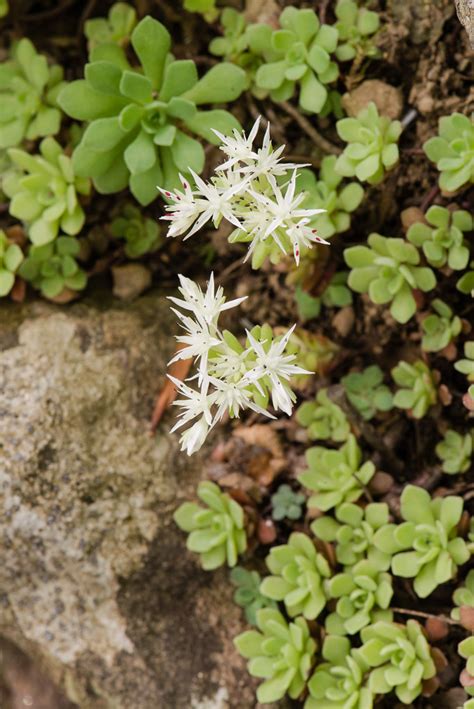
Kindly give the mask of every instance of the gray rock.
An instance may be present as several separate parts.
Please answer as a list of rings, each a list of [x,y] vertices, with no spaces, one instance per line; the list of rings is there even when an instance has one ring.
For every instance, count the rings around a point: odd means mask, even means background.
[[[186,552],[184,535],[173,525],[172,512],[182,500],[192,498],[202,472],[198,461],[178,453],[176,440],[168,434],[170,416],[154,438],[149,436],[148,421],[156,393],[163,384],[166,364],[174,348],[173,321],[164,297],[152,293],[128,305],[96,298],[100,305],[85,301],[65,308],[41,302],[25,306],[1,305],[0,321],[0,633],[41,664],[67,697],[82,709],[214,709],[254,707],[254,693],[243,663],[232,648],[232,637],[243,629],[240,610],[231,603],[231,590],[226,571],[210,574],[201,571],[195,558]]]

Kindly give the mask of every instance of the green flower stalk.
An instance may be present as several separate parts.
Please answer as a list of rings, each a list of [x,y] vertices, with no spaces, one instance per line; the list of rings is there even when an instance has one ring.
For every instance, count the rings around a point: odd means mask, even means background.
[[[325,607],[327,600],[325,589],[324,580],[331,576],[331,570],[325,557],[318,553],[311,539],[303,533],[295,532],[290,535],[288,544],[273,547],[266,559],[266,564],[272,575],[264,578],[260,588],[262,594],[275,601],[283,601],[290,617],[301,615],[310,620],[315,619]]]
[[[311,223],[321,237],[327,239],[337,233],[345,232],[350,228],[351,220],[351,213],[355,211],[361,203],[364,195],[364,191],[361,185],[355,182],[349,183],[340,188],[340,184],[344,178],[335,170],[336,156],[326,156],[322,161],[318,180],[313,171],[304,168],[300,171],[297,180],[297,188],[307,192],[307,196],[302,205],[306,208],[315,208],[327,210],[326,212],[314,218]]]
[[[0,115],[0,149],[17,146],[24,140],[36,140],[37,138],[54,135],[59,131],[61,120],[61,113],[57,103],[57,95],[64,85],[62,68],[58,65],[49,66],[46,57],[37,53],[34,46],[29,39],[24,38],[14,45],[12,52],[12,59],[0,64],[0,101],[2,108]]]
[[[272,512],[272,518],[276,521],[280,521],[284,519],[295,520],[299,519],[302,514],[302,508],[306,499],[304,494],[300,493],[294,492],[290,486],[286,484],[281,484],[276,492],[271,496]]]
[[[420,222],[411,225],[407,232],[407,239],[418,248],[421,248],[429,264],[434,267],[440,268],[446,265],[455,270],[465,269],[469,261],[469,248],[464,234],[473,230],[473,219],[470,213],[464,210],[451,211],[435,204],[429,208],[425,215],[428,225]]]
[[[373,709],[373,693],[366,685],[366,675],[369,668],[356,649],[351,649],[350,641],[344,637],[330,635],[325,638],[322,650],[322,656],[325,662],[318,664],[308,684],[309,696],[304,705],[304,709]]]
[[[437,400],[437,390],[433,374],[429,368],[421,359],[412,364],[404,361],[399,362],[397,366],[393,368],[391,374],[396,384],[401,388],[395,393],[393,401],[395,407],[403,409],[409,410],[412,416],[417,419],[424,417],[431,406],[436,404]]]
[[[208,507],[204,508],[194,503],[185,502],[175,511],[174,518],[177,525],[184,531],[188,532],[187,547],[190,551],[199,553],[202,567],[206,570],[211,570],[226,564],[232,568],[236,565],[239,554],[243,553],[247,547],[247,541],[244,523],[244,512],[241,506],[227,494],[222,492],[216,484],[208,481],[199,483],[197,492],[198,496]]]
[[[342,442],[346,441],[350,433],[350,426],[342,409],[329,398],[327,393],[327,389],[321,389],[317,394],[314,401],[306,402],[301,405],[297,412],[297,419],[299,423],[307,429],[308,436],[310,440],[331,440],[335,442]]]
[[[316,643],[310,635],[306,621],[303,617],[296,618],[294,622],[287,623],[282,614],[272,609],[257,610],[257,624],[260,631],[250,630],[241,634],[234,639],[234,644],[241,655],[249,660],[248,670],[251,675],[266,680],[257,688],[257,700],[262,703],[276,702],[287,694],[293,699],[298,698],[304,689],[311,670],[316,649]]]
[[[464,473],[470,468],[474,445],[474,428],[473,431],[463,435],[453,430],[447,430],[442,441],[438,443],[435,449],[437,456],[443,461],[442,468],[445,473],[452,474]]]
[[[338,451],[317,446],[307,449],[306,458],[309,468],[299,475],[299,481],[306,487],[316,493],[310,497],[307,503],[309,508],[314,507],[325,512],[346,502],[353,502],[359,499],[363,493],[364,489],[374,474],[375,466],[369,461],[362,463],[362,453],[357,444],[355,437],[351,434],[345,444]]]
[[[332,598],[337,599],[336,610],[326,618],[325,627],[328,634],[341,635],[354,635],[367,625],[380,621],[392,622],[393,614],[389,609],[390,602],[393,594],[392,579],[389,573],[380,571],[375,564],[367,560],[362,560],[348,570],[335,576],[327,582],[328,593]]]
[[[260,575],[256,570],[249,571],[242,567],[238,566],[233,568],[230,574],[231,581],[236,587],[233,597],[234,602],[239,606],[244,609],[247,622],[251,625],[257,625],[256,612],[263,608],[276,608],[277,606],[275,602],[262,595],[260,591],[261,579]]]
[[[402,130],[401,123],[379,115],[376,105],[372,102],[354,118],[344,118],[338,121],[336,126],[339,137],[349,144],[337,159],[335,168],[338,173],[346,178],[356,176],[358,180],[374,185],[379,184],[385,176],[385,172],[395,167],[399,159],[399,152],[397,142]]]
[[[125,253],[129,258],[134,259],[138,258],[157,249],[161,245],[159,226],[155,220],[143,217],[142,213],[138,208],[131,204],[126,204],[117,218],[113,220],[110,227],[112,235],[117,238],[121,238],[125,240]]]
[[[422,343],[423,350],[430,352],[437,352],[448,346],[460,333],[462,329],[462,324],[461,320],[458,316],[454,316],[452,309],[445,303],[439,299],[434,299],[431,304],[432,307],[435,312],[430,314],[423,320],[422,325],[423,334]]]
[[[469,382],[474,382],[474,341],[465,342],[464,349],[465,359],[458,360],[454,366],[456,370],[466,375]],[[468,393],[470,397],[474,399],[474,384],[469,386]]]
[[[375,57],[379,56],[379,51],[373,42],[372,36],[377,32],[380,26],[380,22],[378,14],[365,8],[359,8],[356,1],[350,0],[338,0],[335,10],[337,21],[335,26],[339,34],[339,43],[335,53],[339,61],[353,60],[356,56]]]
[[[460,618],[460,608],[463,607],[474,608],[474,569],[471,569],[468,574],[465,580],[465,585],[457,588],[453,594],[453,603],[457,606],[451,610],[451,618],[459,622]]]
[[[16,244],[10,242],[4,232],[0,228],[0,297],[8,295],[14,284],[16,274],[24,258],[21,248]]]
[[[422,693],[422,682],[436,676],[436,668],[431,655],[430,648],[421,626],[416,621],[409,619],[405,625],[380,621],[361,630],[363,645],[358,651],[363,661],[373,668],[369,677],[368,685],[373,694],[384,694],[394,691],[399,700],[405,704],[410,704]]]
[[[36,247],[51,243],[61,231],[73,237],[80,232],[86,217],[79,201],[79,195],[88,195],[90,191],[90,183],[88,179],[75,175],[72,162],[55,139],[49,137],[43,139],[40,145],[40,155],[33,155],[16,148],[9,149],[8,153],[16,169],[8,173],[4,180],[2,186],[6,195],[12,199],[8,208],[11,215],[21,220],[27,225],[29,238]]]
[[[138,67],[131,66],[123,48],[109,44],[96,47],[91,53],[90,62],[85,68],[85,79],[72,82],[64,88],[59,97],[59,103],[70,117],[89,123],[73,155],[74,169],[79,176],[92,178],[96,189],[103,194],[115,193],[129,186],[134,197],[143,205],[147,205],[158,196],[157,184],[168,190],[180,186],[179,173],[189,176],[189,169],[200,174],[204,165],[204,147],[190,134],[196,134],[215,144],[220,143],[212,128],[226,134],[240,127],[236,119],[228,112],[220,109],[199,111],[199,105],[221,103],[236,99],[246,86],[246,76],[242,69],[232,64],[220,63],[212,68],[199,80],[195,63],[190,60],[174,60],[170,54],[171,38],[165,26],[148,15],[138,23],[131,34],[131,43],[139,63]]]
[[[256,88],[270,95],[273,101],[286,101],[293,96],[296,86],[299,85],[299,108],[312,113],[322,113],[328,98],[328,91],[326,85],[336,80],[339,73],[337,64],[331,60],[331,54],[336,50],[338,34],[334,27],[320,23],[316,13],[310,9],[300,9],[290,6],[284,9],[279,18],[280,28],[272,32],[267,25],[253,25],[248,28],[250,48],[256,53],[262,55],[265,61],[258,69],[255,75]]]
[[[131,34],[137,23],[137,16],[136,11],[130,4],[123,2],[116,2],[110,9],[107,18],[94,18],[86,21],[84,27],[84,32],[88,40],[88,48],[90,52],[97,47],[102,45],[115,44],[119,46],[125,46],[129,43]]]
[[[456,574],[458,565],[464,564],[469,558],[470,554],[465,541],[457,535],[457,526],[463,513],[463,498],[454,496],[432,499],[427,491],[419,487],[407,485],[401,496],[401,514],[405,522],[399,525],[391,524],[379,529],[375,534],[374,543],[381,551],[393,555],[391,567],[394,575],[406,578],[414,578],[414,590],[421,599],[429,596],[437,586],[451,580]]]
[[[436,164],[436,168],[440,171],[439,184],[442,191],[446,193],[456,192],[464,186],[474,182],[474,119],[458,113],[454,113],[439,119],[438,130],[439,135],[432,138],[423,144],[423,148],[429,159]]]
[[[393,395],[387,386],[383,384],[383,371],[376,365],[371,365],[362,372],[352,372],[342,378],[341,381],[348,399],[352,405],[360,414],[364,420],[369,420],[375,416],[378,411],[385,412],[393,409]]]
[[[79,266],[76,259],[80,251],[80,244],[76,238],[67,236],[59,236],[52,242],[39,246],[31,246],[27,257],[20,266],[19,275],[29,282],[47,298],[54,298],[62,293],[65,288],[77,291],[83,290],[87,284],[87,275]]]
[[[351,289],[360,293],[368,293],[371,300],[376,304],[384,304],[391,303],[390,311],[395,320],[404,325],[416,312],[416,302],[413,292],[417,288],[427,293],[436,286],[436,278],[431,268],[419,266],[420,256],[418,250],[411,244],[400,238],[389,238],[372,232],[368,238],[368,245],[358,245],[345,249],[344,254],[345,261],[351,268],[348,283]]]
[[[317,519],[311,524],[311,530],[316,537],[324,541],[336,543],[336,558],[339,563],[347,567],[351,567],[358,562],[367,559],[373,566],[381,571],[389,570],[392,555],[383,552],[374,545],[374,537],[377,531],[389,524],[389,510],[386,503],[370,503],[364,509],[352,503],[343,503],[335,511],[335,518],[324,516]]]

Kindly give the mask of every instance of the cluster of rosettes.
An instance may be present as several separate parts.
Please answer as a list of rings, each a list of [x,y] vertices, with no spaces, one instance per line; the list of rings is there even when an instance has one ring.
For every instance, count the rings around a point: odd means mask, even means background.
[[[184,382],[169,375],[183,397],[174,402],[182,409],[182,414],[172,431],[193,421],[193,425],[182,434],[181,441],[182,448],[190,455],[201,447],[210,429],[229,411],[230,417],[237,417],[241,409],[248,409],[272,417],[266,410],[270,396],[275,410],[281,410],[290,415],[295,396],[287,383],[293,374],[309,374],[306,370],[294,364],[297,355],[284,353],[294,326],[284,335],[274,338],[270,326],[257,326],[246,332],[247,339],[244,347],[231,332],[219,330],[218,321],[221,312],[240,304],[246,298],[241,298],[226,302],[222,287],[215,288],[212,273],[205,293],[191,280],[179,275],[181,286],[179,290],[183,298],[169,297],[173,303],[191,315],[182,313],[173,308],[186,334],[176,337],[181,347],[169,364],[181,359],[193,358],[198,366],[198,373],[190,379],[197,379],[199,389],[193,389]]]
[[[290,163],[281,163],[281,156],[284,146],[273,149],[268,125],[261,148],[253,148],[260,122],[258,117],[248,136],[235,130],[230,137],[214,131],[222,143],[220,147],[228,159],[216,168],[209,182],[204,182],[194,171],[190,170],[195,183],[194,188],[181,176],[183,190],[169,191],[161,190],[170,203],[166,208],[167,214],[162,218],[170,222],[168,237],[185,236],[185,240],[200,230],[210,219],[216,229],[224,218],[235,227],[229,238],[230,242],[240,241],[250,243],[247,257],[252,256],[252,266],[257,269],[269,254],[275,263],[281,256],[292,252],[298,265],[302,249],[310,248],[315,243],[328,243],[318,235],[310,220],[325,209],[302,209],[301,204],[307,196],[305,192],[296,193],[297,165]]]

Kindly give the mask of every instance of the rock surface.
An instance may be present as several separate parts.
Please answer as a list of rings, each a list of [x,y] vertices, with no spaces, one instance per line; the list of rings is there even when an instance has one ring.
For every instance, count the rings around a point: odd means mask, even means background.
[[[100,297],[65,307],[40,303],[0,306],[0,636],[27,653],[63,691],[67,707],[71,701],[82,709],[246,709],[254,706],[254,692],[243,662],[232,648],[232,637],[242,629],[241,613],[231,602],[232,591],[226,572],[204,573],[185,549],[184,537],[172,522],[172,513],[181,500],[192,498],[201,473],[199,462],[181,455],[165,421],[155,437],[149,437],[147,425],[155,394],[163,383],[166,362],[174,348],[173,323],[164,297],[154,293],[127,305]]]

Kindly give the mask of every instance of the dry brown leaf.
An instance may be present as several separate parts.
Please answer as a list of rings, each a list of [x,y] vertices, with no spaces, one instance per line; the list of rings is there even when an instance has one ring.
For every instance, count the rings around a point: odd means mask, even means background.
[[[243,441],[248,445],[257,447],[262,450],[252,455],[248,463],[246,472],[257,480],[262,485],[269,486],[277,475],[282,471],[286,464],[284,453],[276,432],[269,425],[263,424],[255,424],[247,427],[239,426],[233,433],[233,435]]]
[[[167,378],[163,387],[157,398],[151,419],[150,428],[152,433],[155,431],[165,411],[172,403],[175,400],[177,392],[175,386],[171,380]],[[182,359],[175,362],[170,366],[169,373],[174,377],[182,381],[186,378],[192,363],[192,358],[188,359]],[[177,351],[183,348],[183,346],[178,346]]]

